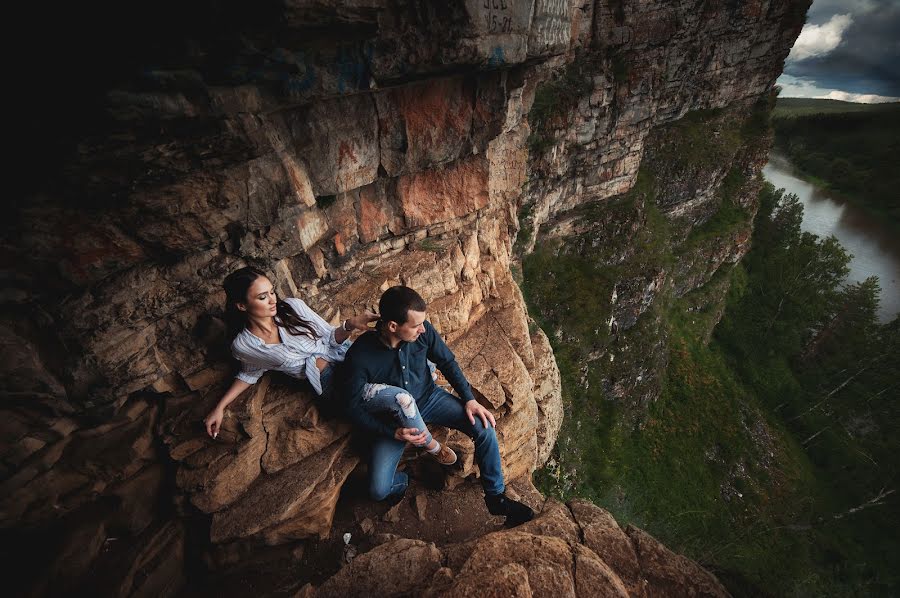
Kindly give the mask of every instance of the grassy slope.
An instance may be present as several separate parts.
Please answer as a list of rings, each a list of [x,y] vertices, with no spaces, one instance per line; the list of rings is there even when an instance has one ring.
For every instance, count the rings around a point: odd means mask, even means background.
[[[736,595],[758,595],[766,587],[781,595],[799,579],[813,579],[816,568],[805,533],[798,534],[786,526],[805,525],[809,507],[804,498],[819,493],[809,464],[792,438],[766,417],[752,393],[745,390],[716,347],[706,347],[695,330],[705,328],[702,312],[685,318],[683,306],[696,298],[688,296],[672,304],[667,319],[671,322],[669,364],[666,383],[641,430],[626,430],[619,419],[617,406],[604,398],[598,374],[591,370],[586,388],[578,388],[580,365],[564,347],[559,348],[567,417],[555,466],[538,473],[541,489],[565,498],[573,495],[589,497],[611,511],[621,524],[634,523],[714,570]],[[771,448],[754,437],[754,427],[766,429],[765,436],[772,436],[771,454],[760,454]],[[574,477],[573,484],[560,483],[564,477]],[[590,279],[576,283],[588,288]]]
[[[800,394],[800,387],[784,359],[774,359],[763,367],[758,384],[769,391],[763,399],[734,370],[725,351],[715,342],[705,346],[699,331],[706,329],[705,313],[684,310],[690,302],[704,303],[691,294],[670,304],[662,315],[669,323],[669,365],[662,394],[652,406],[642,429],[629,430],[623,425],[619,406],[604,397],[600,373],[593,368],[582,378],[583,355],[567,343],[553,342],[563,379],[566,420],[552,465],[537,473],[536,480],[543,491],[564,498],[583,495],[610,510],[621,524],[632,523],[649,531],[677,551],[685,553],[716,572],[736,596],[785,595],[854,595],[855,582],[847,585],[834,572],[829,559],[866,561],[868,546],[852,540],[861,534],[850,522],[832,523],[821,529],[817,521],[821,512],[837,512],[839,503],[822,472],[811,463],[802,446],[772,411],[774,398]],[[592,290],[599,291],[609,279],[591,274],[593,268],[584,261],[553,264],[546,258],[528,262],[525,275],[543,273],[543,291],[560,292],[560,305],[573,296],[564,315],[567,322],[578,321],[588,332],[597,303],[590,300]],[[535,306],[535,288],[528,284],[532,312],[548,314]],[[726,276],[744,277],[741,267]],[[877,539],[877,529],[862,535]],[[604,289],[593,296],[608,296]]]
[[[771,419],[733,373],[719,349],[700,342],[689,323],[673,318],[667,382],[644,430],[633,435],[623,457],[628,466],[620,482],[648,529],[664,538],[675,540],[679,548],[717,572],[736,594],[756,595],[764,588],[784,590],[813,566],[806,541],[784,527],[804,523],[804,504],[796,498],[814,490],[815,483],[809,465],[792,439]]]

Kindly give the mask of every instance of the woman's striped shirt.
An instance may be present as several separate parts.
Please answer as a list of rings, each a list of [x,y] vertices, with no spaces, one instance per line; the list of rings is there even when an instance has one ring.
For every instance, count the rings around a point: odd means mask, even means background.
[[[252,385],[268,370],[280,371],[297,378],[309,380],[318,395],[323,393],[316,361],[318,356],[333,363],[342,362],[350,345],[349,341],[337,343],[334,336],[338,327],[332,326],[317,314],[302,300],[295,298],[284,299],[301,318],[310,324],[319,336],[314,339],[304,335],[294,335],[282,327],[277,327],[281,342],[276,344],[268,344],[245,328],[236,336],[231,346],[233,356],[241,362],[241,369],[235,377]]]

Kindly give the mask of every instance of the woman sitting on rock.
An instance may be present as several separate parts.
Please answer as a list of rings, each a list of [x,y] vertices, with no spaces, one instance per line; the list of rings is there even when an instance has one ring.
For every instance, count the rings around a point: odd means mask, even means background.
[[[226,293],[226,317],[233,340],[231,346],[233,356],[241,362],[241,368],[231,386],[204,421],[207,433],[216,439],[227,406],[268,370],[280,371],[298,379],[307,379],[317,394],[324,397],[330,397],[335,363],[343,361],[350,344],[348,339],[352,330],[367,330],[369,323],[378,319],[378,315],[369,312],[343,320],[342,326],[332,327],[303,301],[297,298],[277,299],[273,285],[263,272],[251,267],[244,267],[230,274],[222,283]],[[404,389],[383,384],[366,384],[364,406],[373,413],[387,413],[400,424],[397,433],[411,434],[421,441],[413,443],[431,453],[440,464],[449,465],[456,462],[457,456],[449,447],[443,446],[431,436],[414,400]]]

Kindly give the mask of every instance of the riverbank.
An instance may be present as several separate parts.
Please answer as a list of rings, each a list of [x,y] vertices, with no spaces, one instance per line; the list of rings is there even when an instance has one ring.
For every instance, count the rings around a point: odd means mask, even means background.
[[[834,198],[846,203],[851,203],[868,214],[873,218],[879,220],[895,233],[900,233],[900,220],[897,215],[880,204],[871,201],[863,194],[855,194],[842,192],[826,179],[809,172],[792,163],[786,156],[780,155],[785,161],[791,163],[793,174],[798,179],[827,192]]]
[[[900,170],[895,167],[900,146],[900,103],[865,105],[823,100],[786,98],[778,100],[772,121],[775,134],[775,148],[789,159],[803,179],[842,196],[870,212],[874,216],[881,219],[896,232],[900,232],[900,199],[896,191],[900,185]]]
[[[882,291],[878,311],[878,320],[884,324],[900,314],[900,239],[893,227],[888,226],[885,218],[876,216],[858,204],[806,178],[785,156],[773,151],[763,171],[763,176],[777,188],[783,188],[788,193],[796,195],[803,207],[801,230],[825,238],[833,234],[851,255],[847,279],[848,283],[860,283],[872,276],[877,276]]]

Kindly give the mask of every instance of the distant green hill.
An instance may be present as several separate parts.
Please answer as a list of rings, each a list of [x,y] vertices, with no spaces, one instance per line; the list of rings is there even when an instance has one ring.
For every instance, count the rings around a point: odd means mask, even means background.
[[[786,118],[816,114],[824,114],[858,112],[880,112],[900,109],[900,102],[877,104],[866,104],[825,99],[795,98],[778,98],[773,114],[773,118]]]
[[[900,229],[900,157],[900,103],[878,104],[858,104],[828,100],[787,98],[778,100],[773,115],[776,150],[785,155],[809,179],[843,195],[888,221],[893,226]]]

